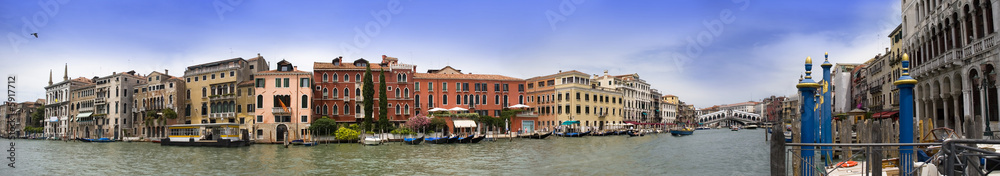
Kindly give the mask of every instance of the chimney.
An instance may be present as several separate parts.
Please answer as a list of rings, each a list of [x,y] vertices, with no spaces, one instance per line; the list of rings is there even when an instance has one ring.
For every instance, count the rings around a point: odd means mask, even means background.
[[[52,85],[53,84],[52,77],[52,71],[50,68],[50,75],[48,85]]]
[[[64,70],[64,81],[67,81],[68,79],[68,64],[66,64]]]
[[[167,69],[165,69],[165,73],[163,74],[168,75],[169,75],[169,70]]]

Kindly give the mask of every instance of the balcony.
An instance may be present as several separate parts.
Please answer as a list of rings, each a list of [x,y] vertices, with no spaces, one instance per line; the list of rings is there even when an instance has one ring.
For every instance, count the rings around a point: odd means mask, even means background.
[[[286,111],[284,108],[278,107],[273,107],[272,110],[272,114],[277,115],[290,115],[290,112]]]
[[[210,101],[228,100],[232,100],[235,99],[236,96],[233,94],[225,94],[223,95],[213,95],[209,96]]]
[[[94,103],[97,104],[106,104],[106,98],[101,97],[99,98],[95,98]]]
[[[228,118],[235,117],[235,112],[224,112],[222,113],[210,113],[209,116],[211,118]]]
[[[363,99],[364,101],[363,96],[356,96],[354,99],[357,101],[363,101]]]
[[[519,113],[515,116],[520,117],[538,117],[538,114],[532,111],[524,111]]]
[[[985,37],[965,46],[962,50],[962,58],[968,58],[980,54],[982,54],[987,51],[991,48],[997,45],[998,41],[995,36],[997,35],[993,34]]]

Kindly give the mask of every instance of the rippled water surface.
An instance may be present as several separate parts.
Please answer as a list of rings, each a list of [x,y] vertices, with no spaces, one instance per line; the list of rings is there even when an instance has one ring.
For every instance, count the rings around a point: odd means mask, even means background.
[[[544,140],[528,139],[501,140],[496,142],[484,141],[478,144],[423,144],[415,146],[393,143],[381,146],[363,146],[356,144],[324,144],[314,147],[292,146],[286,149],[279,145],[256,145],[240,148],[215,148],[162,146],[152,143],[90,143],[34,140],[15,140],[16,168],[2,167],[0,175],[210,175],[314,175],[318,174],[353,175],[596,175],[769,175],[768,148],[763,129],[734,132],[726,130],[698,130],[693,136],[673,137],[668,134],[648,135],[644,137],[615,136],[574,138],[550,137]],[[1,140],[6,146],[12,140]]]

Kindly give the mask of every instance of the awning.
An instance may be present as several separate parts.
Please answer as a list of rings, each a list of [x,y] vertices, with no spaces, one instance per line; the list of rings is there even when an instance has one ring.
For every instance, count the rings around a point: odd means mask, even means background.
[[[50,117],[49,122],[58,122],[58,118],[54,116],[52,117]]]
[[[85,117],[89,117],[94,113],[88,112],[86,113],[81,113],[76,116],[78,118]]]
[[[578,124],[581,122],[577,121],[566,121],[561,124],[562,125],[567,125]]]
[[[453,120],[454,127],[457,128],[473,128],[477,127],[475,121],[471,120]]]
[[[873,115],[874,118],[889,118],[894,116],[898,114],[898,111],[886,111],[888,112],[884,112],[876,113],[879,115]]]

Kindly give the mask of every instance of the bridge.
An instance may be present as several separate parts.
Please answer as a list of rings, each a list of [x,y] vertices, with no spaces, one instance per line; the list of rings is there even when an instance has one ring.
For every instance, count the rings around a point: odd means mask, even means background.
[[[736,110],[724,110],[702,115],[697,117],[697,120],[699,123],[709,125],[721,122],[724,126],[735,124],[739,124],[743,125],[755,123],[759,123],[763,120],[761,116],[757,114]]]

